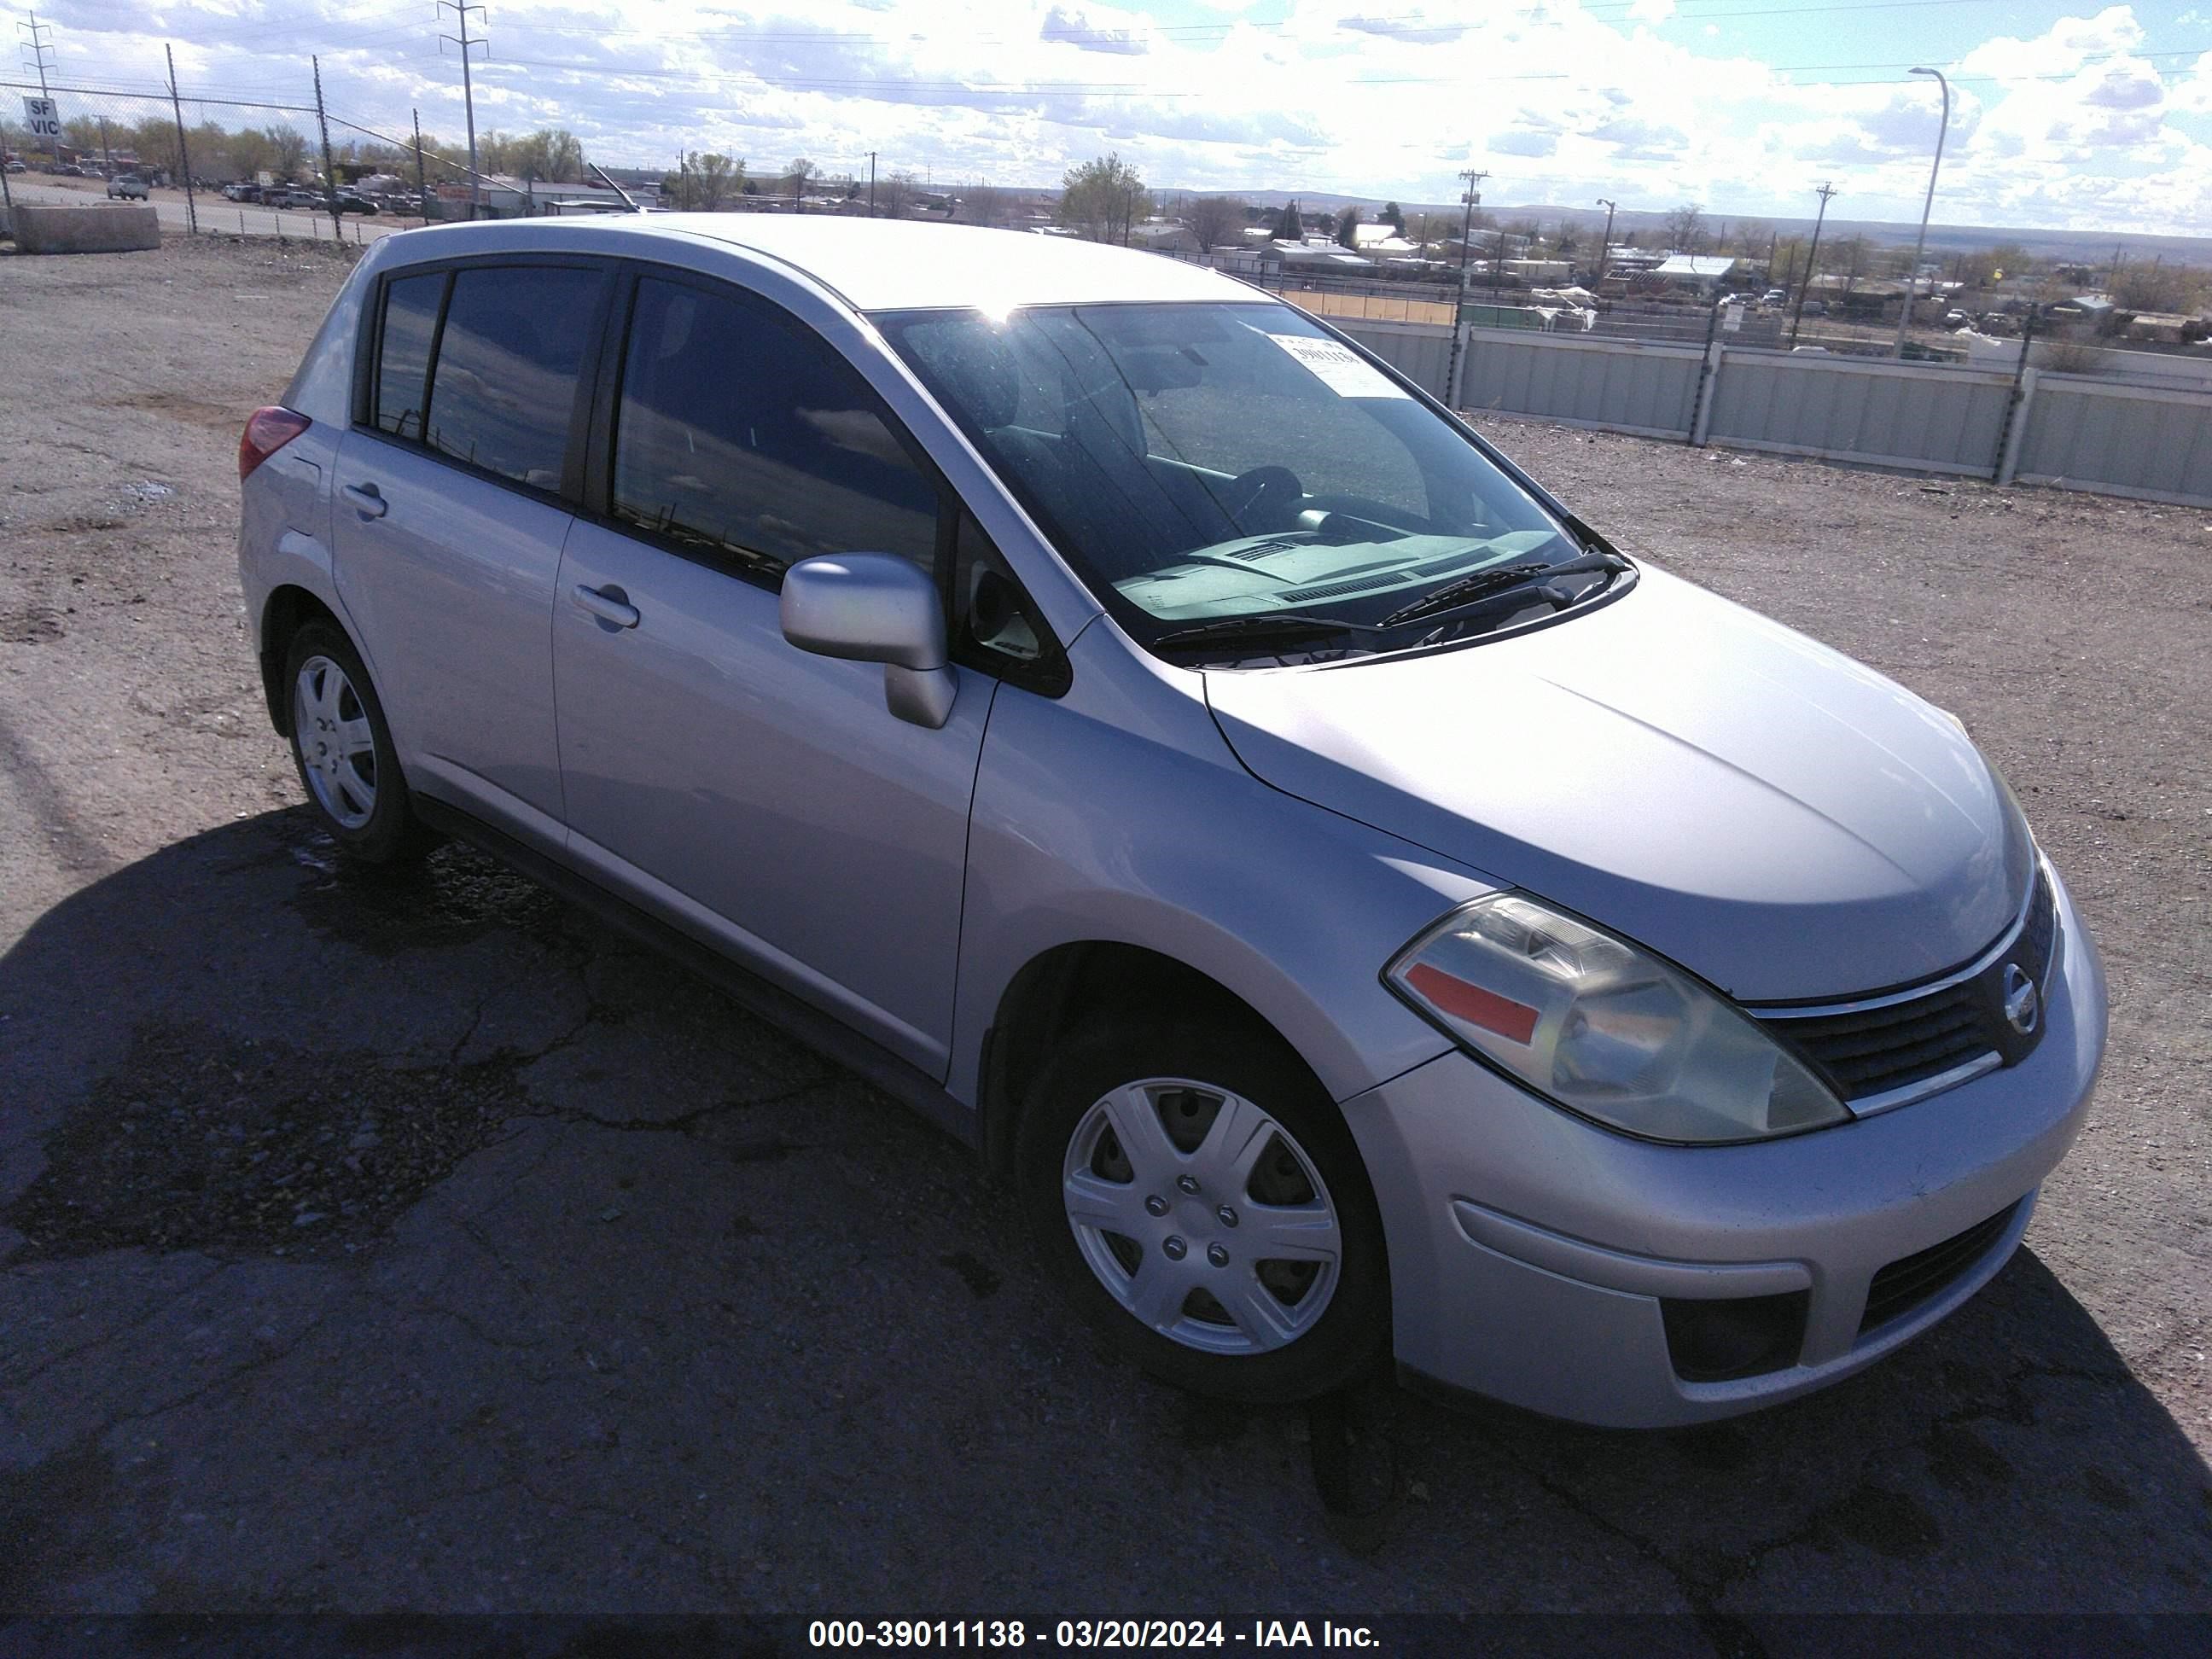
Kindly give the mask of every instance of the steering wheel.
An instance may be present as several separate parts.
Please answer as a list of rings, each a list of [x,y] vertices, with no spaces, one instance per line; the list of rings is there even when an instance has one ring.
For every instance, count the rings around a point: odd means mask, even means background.
[[[1221,506],[1233,522],[1249,533],[1287,528],[1292,520],[1292,510],[1305,496],[1301,479],[1286,467],[1278,465],[1265,465],[1248,470],[1230,481],[1220,495]]]

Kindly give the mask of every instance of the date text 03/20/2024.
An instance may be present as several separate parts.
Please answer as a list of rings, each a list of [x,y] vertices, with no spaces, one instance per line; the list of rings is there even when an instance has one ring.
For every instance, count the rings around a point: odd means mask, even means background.
[[[1368,1626],[1300,1620],[1255,1620],[1243,1628],[1224,1620],[1060,1620],[1049,1624],[1021,1620],[817,1620],[808,1625],[809,1644],[815,1648],[942,1649],[1036,1647],[1069,1650],[1133,1650],[1213,1647],[1373,1649],[1380,1644]]]

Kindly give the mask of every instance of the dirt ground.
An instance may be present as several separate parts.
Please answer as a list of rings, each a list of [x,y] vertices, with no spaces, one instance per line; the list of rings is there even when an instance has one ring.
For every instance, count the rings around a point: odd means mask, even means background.
[[[514,878],[451,849],[418,878],[368,878],[337,867],[310,825],[256,686],[236,583],[234,445],[246,413],[278,394],[342,273],[340,252],[222,242],[100,258],[0,260],[0,1612],[732,1612],[1050,1618],[1180,1612],[1684,1612],[1692,1646],[1759,1652],[1778,1615],[1823,1610],[2212,1613],[2209,1144],[2212,1140],[2212,513],[1901,477],[1489,420],[1498,441],[1626,548],[1840,647],[1958,713],[2011,781],[2096,930],[2112,980],[2112,1042],[2093,1119],[2009,1267],[1959,1316],[1867,1375],[1802,1403],[1690,1433],[1607,1435],[1492,1409],[1448,1411],[1381,1384],[1315,1411],[1232,1411],[1180,1398],[1107,1363],[1048,1294],[1001,1194],[959,1150],[853,1079]]]

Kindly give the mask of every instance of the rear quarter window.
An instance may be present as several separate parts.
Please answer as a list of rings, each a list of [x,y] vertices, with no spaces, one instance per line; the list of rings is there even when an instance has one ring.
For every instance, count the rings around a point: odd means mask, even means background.
[[[397,437],[421,439],[431,352],[447,280],[446,272],[440,271],[393,281],[386,286],[379,361],[374,386],[373,419],[377,428]]]

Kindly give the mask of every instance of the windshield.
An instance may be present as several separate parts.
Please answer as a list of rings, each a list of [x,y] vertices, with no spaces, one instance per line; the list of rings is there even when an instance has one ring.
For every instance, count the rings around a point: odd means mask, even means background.
[[[1110,305],[1026,308],[997,319],[979,312],[908,313],[876,318],[887,337],[964,428],[1096,595],[1139,641],[1167,654],[1221,660],[1310,659],[1408,647],[1552,613],[1607,587],[1624,562],[1589,560],[1568,529],[1457,431],[1363,358],[1289,306],[1262,303]]]

